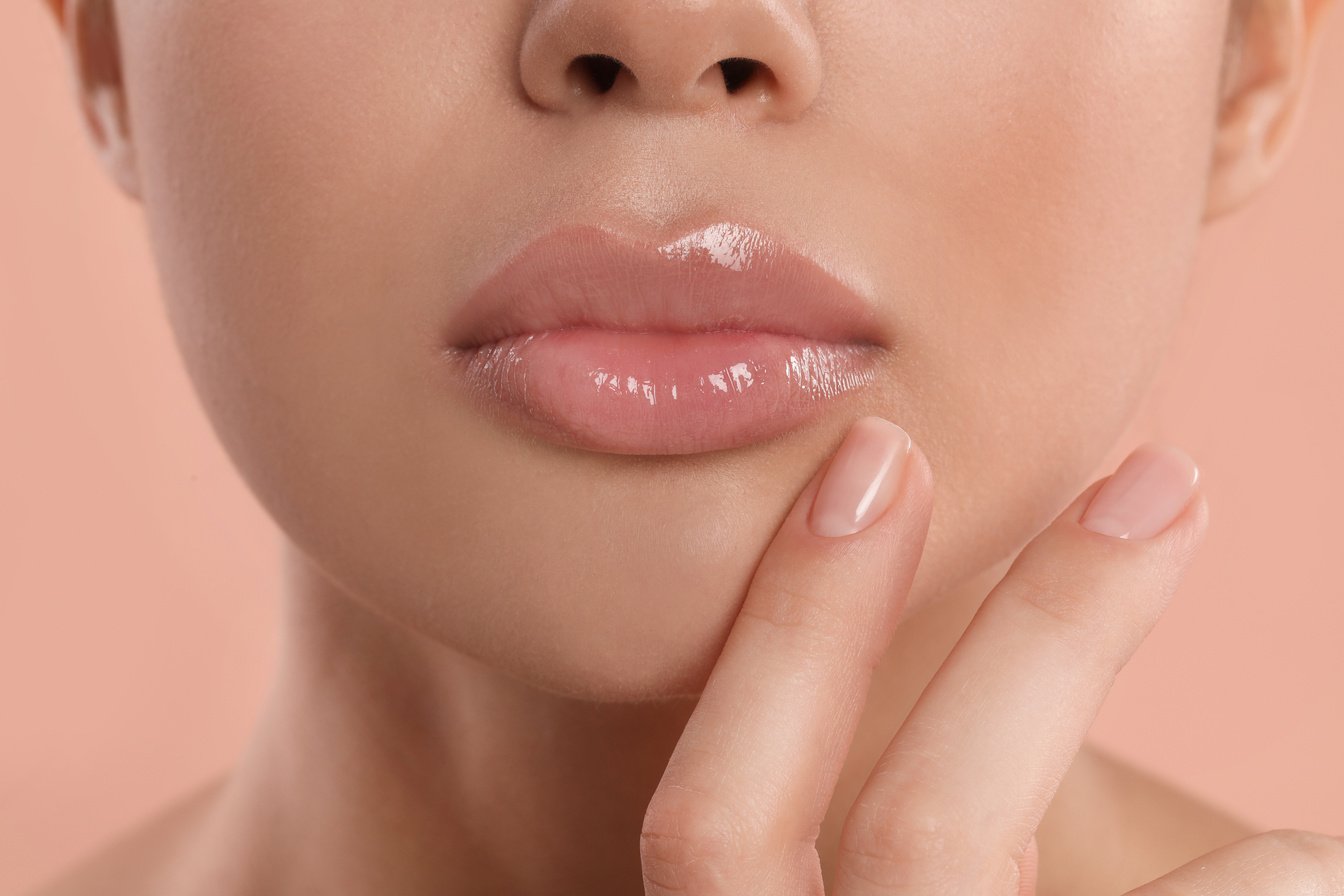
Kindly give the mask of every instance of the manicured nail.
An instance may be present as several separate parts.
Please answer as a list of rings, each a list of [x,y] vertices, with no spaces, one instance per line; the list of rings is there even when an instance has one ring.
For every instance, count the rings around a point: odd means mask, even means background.
[[[1181,449],[1169,445],[1146,443],[1133,451],[1093,497],[1080,521],[1082,526],[1100,534],[1129,539],[1149,538],[1162,532],[1179,516],[1191,497],[1200,472],[1193,460]]]
[[[911,438],[901,427],[881,417],[869,416],[855,422],[830,463],[810,509],[809,526],[816,535],[832,537],[852,535],[866,528],[886,511],[895,496],[911,445]]]

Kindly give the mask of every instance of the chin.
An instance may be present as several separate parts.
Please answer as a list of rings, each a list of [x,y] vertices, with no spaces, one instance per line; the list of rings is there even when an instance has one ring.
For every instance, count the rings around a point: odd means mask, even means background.
[[[566,698],[600,703],[633,703],[699,696],[718,658],[747,591],[751,569],[720,575],[717,566],[658,571],[657,564],[622,569],[625,574],[601,580],[591,575],[580,589],[563,585],[527,593],[495,592],[511,609],[447,633],[439,640],[529,687]]]

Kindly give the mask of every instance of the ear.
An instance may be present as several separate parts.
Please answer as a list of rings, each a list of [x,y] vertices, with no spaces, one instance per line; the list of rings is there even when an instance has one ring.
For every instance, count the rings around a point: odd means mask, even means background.
[[[1274,172],[1283,159],[1296,128],[1307,92],[1312,61],[1324,14],[1334,0],[1247,0],[1244,20],[1228,49],[1230,56],[1225,71],[1204,218],[1206,222],[1242,206]]]
[[[51,10],[62,32],[80,111],[99,160],[121,189],[134,200],[140,200],[140,182],[123,83],[120,44],[115,17],[114,0],[42,0]]]

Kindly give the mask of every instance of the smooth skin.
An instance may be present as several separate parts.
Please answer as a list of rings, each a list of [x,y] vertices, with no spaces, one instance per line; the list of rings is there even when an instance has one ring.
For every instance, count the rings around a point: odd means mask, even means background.
[[[1202,225],[1248,202],[1282,160],[1299,114],[1327,0],[964,0],[955,4],[882,0],[388,0],[52,0],[92,143],[115,185],[143,206],[168,316],[185,368],[224,449],[285,538],[284,647],[260,719],[236,766],[112,842],[44,891],[45,896],[294,893],[745,893],[966,891],[1114,896],[1168,877],[1150,893],[1326,892],[1338,884],[1340,847],[1322,834],[1259,829],[1081,741],[1114,675],[1155,619],[1203,530],[1202,497],[1166,535],[1134,543],[1081,532],[1076,514],[1130,431],[1184,313],[1188,275]],[[660,240],[727,218],[786,235],[852,278],[897,337],[862,397],[794,434],[737,451],[636,459],[561,449],[484,420],[437,374],[443,320],[500,258],[540,232],[574,221],[610,222]],[[855,536],[817,543],[796,525],[815,475],[862,416],[897,422],[918,446],[917,474],[896,508]],[[626,65],[604,97],[572,89],[570,60],[598,50]],[[729,96],[716,60],[754,55],[771,73]]]

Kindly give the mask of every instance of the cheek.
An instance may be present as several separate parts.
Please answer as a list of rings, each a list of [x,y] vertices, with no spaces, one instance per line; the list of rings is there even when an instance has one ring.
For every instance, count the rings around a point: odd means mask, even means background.
[[[483,161],[497,135],[485,110],[500,103],[483,92],[501,78],[487,67],[507,58],[480,36],[505,32],[506,24],[488,23],[478,28],[450,27],[457,14],[423,1],[364,4],[199,0],[191,3],[133,5],[144,21],[125,30],[140,42],[130,50],[133,111],[146,181],[146,205],[176,330],[194,346],[210,342],[214,354],[237,353],[234,363],[286,365],[256,372],[267,377],[289,375],[302,357],[277,358],[276,344],[302,341],[309,350],[338,352],[401,335],[410,326],[423,326],[428,303],[411,289],[415,277],[448,300],[451,271],[470,250],[470,215],[491,189]],[[410,265],[413,251],[433,252],[430,264]]]
[[[856,195],[871,195],[860,232],[879,236],[865,251],[886,259],[884,287],[905,340],[895,359],[893,402],[923,439],[939,480],[938,503],[921,573],[930,588],[990,564],[1020,546],[1071,500],[1129,422],[1182,315],[1188,275],[1200,229],[1223,26],[1218,5],[1165,2],[1113,3],[1040,0],[1024,3],[977,2],[871,13],[889,24],[844,36],[848,43],[878,31],[886,36],[858,54],[862,60],[888,59],[860,99],[872,111],[852,134],[864,170],[877,172]]]
[[[173,329],[192,380],[224,444],[262,499],[279,519],[297,521],[316,493],[345,503],[341,519],[375,512],[361,488],[408,469],[426,413],[424,371],[434,330],[455,294],[454,275],[479,247],[472,239],[473,211],[489,200],[489,145],[499,139],[488,110],[497,108],[507,53],[487,40],[512,28],[484,3],[469,23],[448,4],[390,1],[373,4],[197,0],[178,4],[133,4],[128,34],[140,42],[130,50],[133,116],[141,151],[147,215]]]

